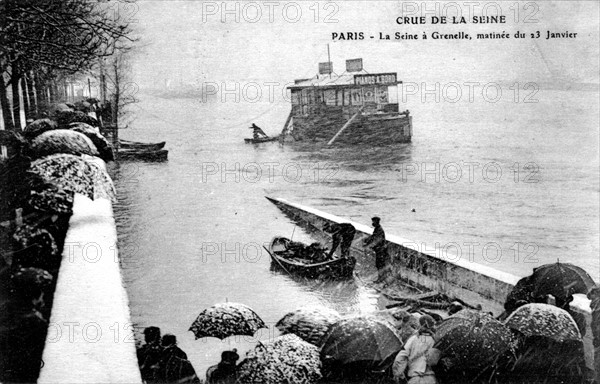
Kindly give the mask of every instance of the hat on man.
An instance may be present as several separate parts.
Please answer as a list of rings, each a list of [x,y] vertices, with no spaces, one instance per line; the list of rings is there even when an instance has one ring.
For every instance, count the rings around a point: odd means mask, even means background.
[[[376,217],[372,217],[371,220],[375,222],[379,223],[381,219],[379,217],[375,216]]]
[[[420,324],[422,330],[433,330],[433,329],[435,325],[435,321],[432,316],[428,315],[424,315],[419,318],[419,326]]]

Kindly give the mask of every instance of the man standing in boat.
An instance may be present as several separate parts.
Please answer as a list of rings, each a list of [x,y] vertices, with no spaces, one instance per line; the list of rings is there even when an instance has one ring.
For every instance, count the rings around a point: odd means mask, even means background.
[[[371,245],[371,249],[375,252],[375,264],[378,271],[378,278],[375,282],[382,282],[387,278],[389,267],[389,263],[384,230],[381,226],[379,217],[372,217],[372,225],[374,228],[373,234],[371,236],[364,240],[364,245]]]
[[[253,138],[256,140],[260,138],[260,136],[263,136],[264,138],[268,138],[268,136],[261,128],[257,126],[253,123],[251,127],[249,128],[253,129]]]
[[[350,257],[350,248],[356,232],[355,227],[348,223],[343,223],[339,224],[335,223],[326,223],[322,229],[326,232],[332,234],[332,241],[333,241],[331,249],[328,255],[328,259],[332,259],[334,253],[338,246],[340,245],[341,257],[346,258]]]

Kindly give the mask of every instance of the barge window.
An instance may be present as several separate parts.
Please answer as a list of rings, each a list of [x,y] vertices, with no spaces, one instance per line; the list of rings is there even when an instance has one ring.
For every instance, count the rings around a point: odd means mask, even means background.
[[[376,88],[376,100],[378,104],[387,104],[388,102],[388,87],[384,86],[380,86]]]
[[[314,90],[310,89],[308,90],[307,91],[308,96],[308,100],[307,104],[312,105],[310,104],[314,104],[315,100]]]
[[[344,100],[343,105],[347,106],[351,105],[351,94],[350,89],[345,89],[343,90],[344,96]]]
[[[319,105],[324,103],[324,99],[323,90],[321,90],[317,89],[316,91],[315,89],[315,104],[317,104]]]
[[[338,106],[342,106],[344,103],[344,98],[343,89],[340,89],[336,91],[337,97],[337,104]]]
[[[375,95],[375,88],[373,87],[364,87],[363,90],[363,102],[366,103],[375,103],[376,100]]]
[[[360,88],[352,88],[351,91],[351,101],[352,105],[362,105],[363,103],[362,89]]]
[[[299,105],[301,100],[300,99],[300,91],[292,91],[291,94],[291,101],[292,105]]]
[[[324,92],[324,96],[325,104],[329,106],[335,106],[336,104],[336,91],[333,89],[329,90],[325,90]]]
[[[301,102],[303,105],[307,105],[308,103],[308,89],[302,89],[301,94],[302,98]]]

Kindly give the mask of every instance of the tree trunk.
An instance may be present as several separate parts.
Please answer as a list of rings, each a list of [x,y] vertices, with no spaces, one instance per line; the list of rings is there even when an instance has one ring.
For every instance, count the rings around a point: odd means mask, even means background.
[[[57,101],[57,87],[56,82],[55,80],[51,80],[49,85],[50,97],[50,104],[55,104]]]
[[[115,91],[114,98],[113,117],[114,135],[114,139],[117,143],[118,141],[119,134],[118,119],[120,96],[119,72],[118,70],[117,59],[115,59],[114,66],[114,75]]]
[[[0,73],[0,101],[5,130],[14,130],[14,124],[12,116],[12,113],[8,99],[6,89],[6,84],[4,80],[4,75]]]
[[[26,74],[24,74],[21,80],[21,89],[23,100],[23,107],[26,121],[31,118],[31,107],[30,102],[28,96],[27,87],[28,89],[27,82],[27,78]]]
[[[47,113],[47,108],[48,106],[46,88],[45,83],[40,75],[36,72],[34,74],[35,88],[36,100],[38,112],[37,118],[41,118],[45,117],[43,113]]]
[[[21,109],[20,96],[19,90],[20,76],[17,72],[13,72],[11,81],[12,93],[12,108],[15,130],[20,131],[22,130],[20,114]]]
[[[33,75],[30,70],[26,75],[26,91],[29,103],[29,110],[26,112],[27,118],[31,118],[35,119],[35,117],[38,113],[37,104],[35,95],[34,84],[33,85],[34,79]]]

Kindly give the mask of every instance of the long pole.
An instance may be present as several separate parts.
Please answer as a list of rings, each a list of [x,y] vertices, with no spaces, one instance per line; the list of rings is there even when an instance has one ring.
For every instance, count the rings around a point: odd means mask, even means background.
[[[329,76],[331,79],[332,68],[330,56],[330,49],[329,44],[327,44],[328,58],[328,62],[330,73],[329,71]]]
[[[344,125],[327,144],[328,146],[332,144],[345,129],[349,126],[362,111],[364,107],[361,107]]]

